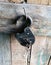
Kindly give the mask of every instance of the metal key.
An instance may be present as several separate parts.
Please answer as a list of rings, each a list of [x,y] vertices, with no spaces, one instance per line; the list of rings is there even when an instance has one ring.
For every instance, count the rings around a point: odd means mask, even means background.
[[[28,51],[27,60],[27,65],[30,65],[31,58],[31,54],[32,46],[31,41],[28,48],[27,47]]]

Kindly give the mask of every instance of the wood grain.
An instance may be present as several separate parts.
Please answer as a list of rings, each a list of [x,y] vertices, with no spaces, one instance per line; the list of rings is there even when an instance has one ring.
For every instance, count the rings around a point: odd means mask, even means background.
[[[49,1],[48,3],[49,0],[41,0],[41,4],[45,5],[49,5]]]
[[[23,0],[9,0],[9,2],[16,3],[20,3],[25,1]]]
[[[51,44],[50,39],[51,41],[51,37],[47,37],[39,36],[35,36],[35,43],[33,45],[32,50],[31,61],[31,65],[47,65],[48,63],[49,58],[51,54],[51,47],[50,49]],[[50,42],[50,43],[49,44],[49,42]],[[50,62],[50,64],[51,64],[51,63]]]
[[[11,65],[11,58],[10,45],[10,36],[5,34],[0,33],[0,65]]]
[[[0,0],[0,2],[9,2],[9,0]]]
[[[3,22],[3,17],[5,19],[4,22],[5,24],[5,21],[9,21],[9,19],[12,24],[12,20],[10,19],[14,19],[13,20],[19,15],[25,14],[24,13],[23,7],[24,7],[26,11],[26,15],[31,17],[33,21],[32,23],[32,27],[36,30],[34,30],[35,35],[39,35],[42,36],[40,35],[47,36],[51,36],[51,6],[40,5],[26,4],[15,4],[11,3],[13,4],[9,3],[11,4],[7,3],[2,3],[1,1],[0,6],[0,17],[2,20],[1,21]]]
[[[27,0],[27,3],[34,4],[40,4],[41,0]]]
[[[49,58],[51,54],[51,37],[41,36],[35,36],[35,42],[32,46],[31,60],[31,64],[29,65],[41,65],[39,64],[43,65],[47,65]],[[21,45],[20,44],[18,40],[16,39],[14,35],[13,34],[11,38],[11,42],[12,54],[12,65],[21,65],[19,64],[23,65],[21,64],[26,65],[27,61],[26,63],[27,56],[27,52],[28,54],[26,47],[24,47]],[[51,64],[51,63],[50,62],[50,64]]]
[[[27,56],[27,52],[25,47],[21,45],[15,37],[13,34],[11,37],[11,43],[12,55],[12,65],[21,65],[19,64],[24,65],[26,65],[26,63],[27,59],[26,61]]]
[[[49,5],[51,5],[51,0],[49,0]]]

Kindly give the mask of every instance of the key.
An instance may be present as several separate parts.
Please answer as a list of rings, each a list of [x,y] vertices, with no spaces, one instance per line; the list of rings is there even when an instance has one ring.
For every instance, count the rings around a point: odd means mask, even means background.
[[[28,48],[27,47],[28,51],[27,60],[27,65],[30,65],[31,58],[31,54],[32,46],[31,41]]]

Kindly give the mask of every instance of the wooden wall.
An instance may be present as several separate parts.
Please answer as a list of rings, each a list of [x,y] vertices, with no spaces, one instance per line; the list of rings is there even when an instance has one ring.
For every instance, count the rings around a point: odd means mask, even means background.
[[[31,64],[29,65],[47,65],[49,60],[49,56],[51,55],[51,38],[49,37],[39,36],[35,36],[36,40],[35,38],[35,43],[33,44],[32,49],[31,60]],[[11,40],[11,44],[12,54],[12,65],[21,65],[19,64],[23,65],[27,65],[27,61],[26,63],[27,59],[27,53],[28,53],[26,48],[20,45],[20,43],[16,40],[15,36],[12,36]],[[51,65],[51,61],[49,64]]]
[[[48,5],[49,4],[49,0],[28,0],[28,3],[40,4]]]
[[[48,5],[51,5],[51,0],[27,0],[27,3],[36,4]],[[3,1],[7,2],[11,2],[16,3],[24,2],[24,0],[0,0],[0,1],[4,2]]]
[[[16,39],[14,35],[11,35],[11,38],[9,35],[1,34],[0,35],[0,65],[26,65],[27,55],[27,51],[26,47],[21,46],[17,39]],[[35,42],[32,47],[32,51],[31,60],[31,65],[47,65],[49,58],[49,57],[51,54],[51,37],[43,36],[35,36]],[[28,0],[27,2],[29,3],[40,4],[51,5],[51,0]],[[20,0],[13,0],[11,2],[21,3],[20,2],[22,1]],[[3,0],[1,1],[10,2],[8,0]],[[51,61],[50,64],[51,65]],[[33,30],[32,29],[32,31],[33,31]],[[3,40],[3,41],[2,42],[2,40]]]

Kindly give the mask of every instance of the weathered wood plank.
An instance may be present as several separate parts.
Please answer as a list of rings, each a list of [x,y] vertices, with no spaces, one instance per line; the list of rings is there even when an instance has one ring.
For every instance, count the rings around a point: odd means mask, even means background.
[[[51,37],[47,37],[47,41],[48,47],[48,52],[51,56]]]
[[[20,3],[25,1],[23,0],[9,0],[9,2],[16,3]]]
[[[20,44],[17,40],[13,34],[11,37],[11,43],[12,55],[12,65],[21,65],[19,64],[24,65],[26,65],[26,60],[27,62],[26,57],[27,59],[26,55],[27,57],[27,52],[25,47],[21,45]]]
[[[41,0],[27,0],[27,3],[34,4],[40,4]]]
[[[43,36],[39,37],[41,36],[36,36],[35,38],[35,42],[32,47],[32,51],[31,60],[31,65],[47,65],[48,63],[49,58],[51,54],[51,40],[50,42],[51,38],[51,37],[41,37]]]
[[[51,5],[51,0],[49,0],[49,5]]]
[[[39,36],[35,36],[35,42],[32,47],[31,61],[31,65],[47,65],[49,58],[51,54],[51,37]],[[26,60],[27,62],[26,58],[27,60],[27,53],[28,53],[26,48],[20,45],[20,44],[17,40],[14,35],[11,37],[11,41],[12,55],[12,65],[21,65],[19,64],[23,65],[21,64],[26,65]]]
[[[33,21],[32,26],[32,27],[36,29],[36,32],[34,29],[35,33],[34,31],[35,35],[42,35],[47,36],[51,36],[51,6],[40,5],[26,4],[16,4],[6,3],[2,3],[1,1],[0,6],[0,19],[1,17],[0,22],[1,20],[3,25],[3,17],[5,19],[4,22],[6,21],[8,24],[8,20],[10,24],[10,21],[12,24],[13,21],[18,15],[23,14],[24,14],[23,6],[25,8],[26,12],[27,15],[31,17]]]
[[[48,3],[49,0],[41,0],[41,4],[46,5],[48,5],[49,1]]]
[[[30,28],[33,34],[37,36],[50,36],[51,38],[51,30],[43,29],[35,29],[33,26]]]
[[[22,13],[23,15],[24,13],[23,7],[25,7],[26,11],[27,14],[33,16],[31,17],[35,17],[36,14],[37,18],[39,16],[43,18],[46,17],[44,18],[50,19],[51,17],[50,18],[51,13],[50,15],[51,11],[51,6],[40,5],[28,4],[18,4],[8,3],[4,3],[0,2],[0,18],[6,18],[11,19],[16,17],[19,13],[18,12]],[[47,16],[45,16],[46,14]],[[31,9],[31,10],[30,11],[30,9]],[[33,13],[35,14],[32,14]],[[38,14],[39,14],[39,15],[38,16]],[[49,15],[47,15],[47,14],[48,14]]]
[[[11,55],[10,52],[11,54],[10,49],[10,36],[5,34],[1,34],[0,32],[0,65],[11,65]]]
[[[0,2],[10,2],[7,0],[0,0]]]

